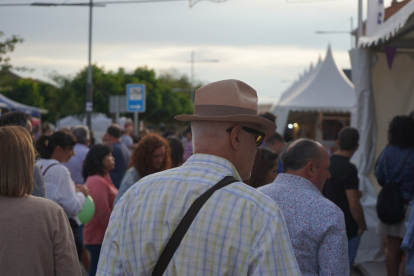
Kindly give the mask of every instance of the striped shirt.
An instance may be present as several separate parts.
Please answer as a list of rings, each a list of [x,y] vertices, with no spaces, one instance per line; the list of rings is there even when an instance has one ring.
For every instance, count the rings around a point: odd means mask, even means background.
[[[215,192],[199,212],[177,250],[164,275],[300,275],[285,223],[280,209],[274,201],[241,182],[236,182]],[[194,154],[183,166],[148,176],[142,179],[128,190],[116,205],[112,213],[100,254],[97,275],[150,275],[164,247],[180,221],[195,199],[227,175],[241,179],[233,165],[225,159],[211,155]]]

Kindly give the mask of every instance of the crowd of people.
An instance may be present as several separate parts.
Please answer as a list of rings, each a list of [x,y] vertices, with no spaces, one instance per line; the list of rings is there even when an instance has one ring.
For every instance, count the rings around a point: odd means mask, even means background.
[[[9,112],[0,117],[0,203],[3,211],[0,215],[1,233],[0,267],[1,275],[81,275],[80,264],[92,275],[164,275],[225,275],[349,275],[355,259],[361,238],[367,228],[361,203],[357,168],[349,161],[358,148],[359,134],[355,128],[345,126],[338,134],[337,149],[332,155],[318,142],[304,138],[287,142],[276,132],[275,117],[271,112],[257,116],[257,95],[255,90],[241,81],[225,80],[203,86],[195,94],[194,114],[176,116],[177,120],[192,123],[180,135],[171,131],[164,134],[152,133],[145,129],[135,138],[129,125],[123,130],[115,124],[109,127],[100,144],[91,146],[89,129],[82,125],[42,135],[33,142],[30,116],[19,111]],[[396,223],[379,220],[377,231],[387,237],[386,263],[388,275],[414,275],[414,246],[414,209],[410,205],[414,196],[414,120],[408,116],[396,116],[390,124],[387,145],[377,161],[375,174],[381,186],[387,187],[394,182],[402,199],[403,208],[402,219]],[[77,216],[90,196],[96,209],[90,221],[82,224]],[[399,265],[406,250],[406,260],[406,264]]]

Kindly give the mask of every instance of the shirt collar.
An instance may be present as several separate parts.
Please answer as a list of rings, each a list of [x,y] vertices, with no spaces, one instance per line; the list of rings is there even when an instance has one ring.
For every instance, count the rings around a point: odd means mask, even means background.
[[[313,183],[306,179],[302,177],[296,175],[284,173],[279,173],[274,183],[279,183],[287,185],[298,186],[301,188],[308,189],[314,192],[321,194],[319,190]]]
[[[79,147],[77,148],[81,147],[79,148],[89,149],[89,147],[83,144],[77,143],[76,142],[75,147]]]
[[[267,148],[270,149],[270,148],[267,144],[266,142],[262,142],[261,147]]]
[[[212,155],[206,154],[194,154],[182,165],[184,166],[197,164],[201,164],[211,166],[217,167],[225,169],[231,173],[234,177],[241,181],[242,181],[240,176],[233,164],[231,162],[224,158]]]

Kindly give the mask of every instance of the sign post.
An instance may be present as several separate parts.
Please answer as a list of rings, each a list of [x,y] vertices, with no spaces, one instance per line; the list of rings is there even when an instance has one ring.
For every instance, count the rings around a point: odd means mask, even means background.
[[[146,89],[145,84],[128,84],[126,88],[126,106],[127,112],[133,112],[134,114],[134,132],[138,137],[138,113],[142,113],[145,112],[146,108]]]

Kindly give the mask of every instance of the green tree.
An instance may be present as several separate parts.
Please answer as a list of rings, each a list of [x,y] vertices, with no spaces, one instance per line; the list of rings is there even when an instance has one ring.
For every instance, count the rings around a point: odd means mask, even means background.
[[[11,70],[20,71],[29,71],[33,70],[26,67],[20,67],[12,66],[10,63],[11,58],[10,58],[9,54],[14,51],[16,44],[23,43],[24,39],[14,35],[11,36],[0,42],[0,85],[4,87],[8,85],[16,79],[13,78],[13,74],[9,74]],[[4,32],[0,31],[0,38],[4,37]]]
[[[12,85],[12,89],[8,90],[2,91],[2,94],[11,99],[17,102],[28,105],[44,108],[44,97],[40,93],[39,86],[38,82],[31,79],[25,79],[21,78],[21,79],[16,80],[14,84]]]
[[[170,76],[168,80],[165,77],[162,79],[157,78],[155,71],[146,67],[140,67],[131,72],[126,72],[124,68],[120,68],[116,71],[106,71],[104,67],[99,67],[93,64],[92,71],[93,93],[93,111],[103,113],[110,117],[109,108],[109,99],[111,95],[125,95],[126,85],[132,83],[142,83],[146,85],[146,112],[141,114],[139,118],[149,123],[174,122],[173,117],[178,114],[192,112],[192,106],[190,102],[188,93],[178,93],[172,92],[172,88],[181,82],[188,87],[189,85],[188,81],[185,83],[186,77],[181,80]],[[73,114],[84,114],[85,106],[87,71],[87,66],[72,78],[56,74],[51,78],[61,87],[56,91],[48,92],[49,94],[42,94],[47,100],[45,107],[52,113],[61,117]],[[130,112],[123,115],[130,117],[134,116]]]

